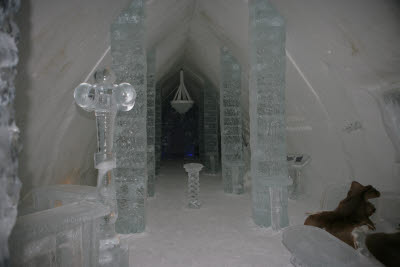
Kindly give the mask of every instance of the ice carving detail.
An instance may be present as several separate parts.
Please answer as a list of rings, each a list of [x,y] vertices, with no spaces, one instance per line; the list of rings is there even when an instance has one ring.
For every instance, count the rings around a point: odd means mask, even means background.
[[[203,167],[203,165],[198,163],[189,163],[184,165],[185,170],[188,172],[188,207],[191,208],[200,208],[201,204],[199,197],[200,186],[199,179],[199,173]]]

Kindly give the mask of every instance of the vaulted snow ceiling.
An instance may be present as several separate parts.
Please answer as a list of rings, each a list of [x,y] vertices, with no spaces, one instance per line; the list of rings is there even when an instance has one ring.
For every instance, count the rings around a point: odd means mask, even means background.
[[[380,176],[383,188],[400,187],[400,181],[393,179],[395,152],[382,124],[380,111],[375,100],[371,95],[400,80],[400,54],[399,3],[394,0],[321,1],[317,0],[272,0],[287,22],[287,41],[286,104],[288,128],[288,151],[311,154],[312,162],[305,175],[311,182],[312,187],[305,189],[310,191],[321,190],[326,183],[343,182],[355,178],[363,183],[372,183]],[[39,185],[59,183],[72,183],[93,184],[95,179],[92,156],[96,145],[94,117],[78,109],[73,100],[73,90],[79,83],[87,80],[91,82],[91,75],[97,67],[112,65],[109,50],[110,24],[131,0],[72,0],[68,1],[40,0],[30,0],[23,3],[19,18],[19,25],[21,29],[21,55],[17,85],[17,117],[22,133],[23,151],[21,155],[20,177],[24,183],[23,193]],[[146,4],[146,47],[157,49],[157,80],[165,85],[164,90],[172,90],[176,84],[173,78],[183,66],[188,75],[188,88],[195,100],[197,96],[196,89],[203,78],[208,80],[219,89],[220,47],[227,46],[242,65],[242,103],[244,114],[245,138],[248,130],[248,0],[148,0]]]

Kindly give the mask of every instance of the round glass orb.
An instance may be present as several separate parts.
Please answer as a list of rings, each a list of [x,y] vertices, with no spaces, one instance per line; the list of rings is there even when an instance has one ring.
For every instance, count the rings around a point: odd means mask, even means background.
[[[94,110],[95,104],[95,91],[91,84],[86,83],[82,83],[77,87],[75,88],[74,93],[74,98],[77,104],[84,109],[90,111]]]
[[[124,111],[128,111],[132,109],[135,103],[135,100],[137,95],[135,90],[133,86],[128,83],[120,83],[122,84],[118,85],[114,92],[115,99],[119,110]]]

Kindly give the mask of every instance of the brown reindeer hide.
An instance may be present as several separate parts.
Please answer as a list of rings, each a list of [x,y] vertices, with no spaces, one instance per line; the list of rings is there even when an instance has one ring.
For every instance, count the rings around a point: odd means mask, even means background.
[[[352,232],[355,228],[366,224],[370,229],[376,229],[373,223],[369,218],[375,211],[374,205],[367,200],[369,199],[379,197],[380,193],[370,185],[364,186],[357,182],[353,181],[349,190],[346,198],[341,201],[336,209],[332,211],[324,211],[308,216],[304,224],[322,228],[354,248],[356,248]]]
[[[366,245],[368,249],[371,253],[373,255],[386,266],[391,267],[396,267],[400,266],[400,232],[389,234],[379,233],[367,235],[366,241]]]

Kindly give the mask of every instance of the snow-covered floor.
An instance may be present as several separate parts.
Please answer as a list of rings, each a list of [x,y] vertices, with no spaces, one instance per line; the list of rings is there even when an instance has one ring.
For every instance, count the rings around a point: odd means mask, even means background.
[[[219,267],[228,266],[290,266],[290,254],[281,242],[281,234],[268,229],[257,227],[251,220],[251,197],[249,191],[242,195],[231,195],[223,193],[220,176],[211,176],[200,173],[200,198],[203,203],[201,209],[187,209],[186,204],[186,197],[187,175],[183,168],[183,161],[168,161],[163,163],[160,175],[157,182],[156,197],[147,200],[147,225],[145,233],[127,236],[123,237],[124,242],[128,242],[130,250],[130,265],[137,267],[147,266],[151,267],[166,266],[176,267],[201,266],[215,266]],[[305,211],[313,211],[302,201],[289,201],[289,210],[291,225],[304,223]]]

